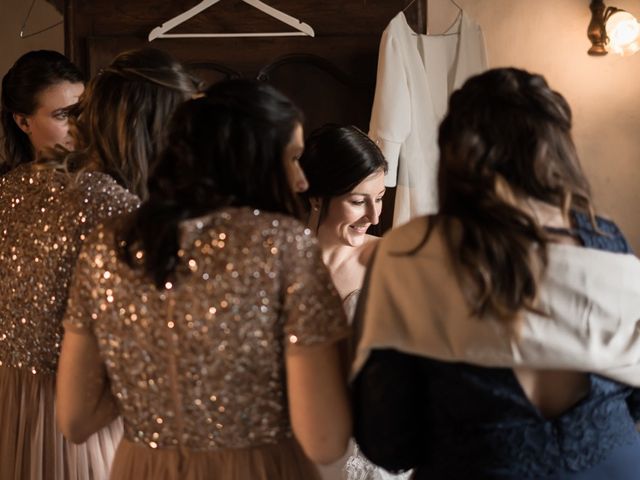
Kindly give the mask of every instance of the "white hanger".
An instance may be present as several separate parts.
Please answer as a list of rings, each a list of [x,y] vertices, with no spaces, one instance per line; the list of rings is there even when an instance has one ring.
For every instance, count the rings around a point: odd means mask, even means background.
[[[270,6],[259,0],[241,0],[244,2],[265,13],[298,30],[297,32],[275,32],[253,33],[177,33],[173,34],[165,33],[195,16],[211,6],[219,2],[221,0],[203,0],[192,8],[156,27],[149,33],[148,40],[150,42],[157,38],[204,38],[235,37],[262,37],[285,36],[308,36],[315,37],[315,32],[311,26],[293,17]]]

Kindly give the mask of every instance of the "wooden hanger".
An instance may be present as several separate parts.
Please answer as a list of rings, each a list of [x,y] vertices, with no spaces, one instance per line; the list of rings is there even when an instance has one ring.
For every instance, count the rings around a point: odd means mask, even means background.
[[[160,26],[156,27],[149,33],[148,40],[150,42],[157,38],[207,38],[252,37],[295,36],[308,36],[315,37],[315,32],[311,26],[297,19],[266,4],[260,0],[240,0],[243,2],[296,29],[296,32],[267,32],[245,33],[177,33],[172,34],[167,32],[197,15],[211,6],[219,2],[221,0],[203,0],[192,8],[180,14],[164,23]]]

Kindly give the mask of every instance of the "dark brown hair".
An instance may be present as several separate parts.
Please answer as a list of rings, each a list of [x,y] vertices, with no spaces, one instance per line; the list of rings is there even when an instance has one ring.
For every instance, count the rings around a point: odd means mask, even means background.
[[[172,274],[178,260],[178,229],[181,221],[208,214],[224,206],[242,206],[299,216],[298,200],[288,183],[283,157],[297,124],[302,123],[302,114],[290,100],[268,84],[247,80],[232,80],[219,83],[208,89],[205,97],[189,101],[178,108],[169,126],[169,141],[150,179],[149,186],[150,196],[118,235],[122,257],[133,269],[139,265],[134,254],[141,249],[144,253],[144,270],[158,288],[163,288],[166,281]]]
[[[440,212],[435,221],[441,223],[454,259],[474,313],[479,316],[489,314],[503,320],[515,320],[522,309],[535,310],[539,279],[547,261],[547,235],[533,217],[499,192],[498,184],[506,184],[516,198],[537,200],[559,208],[567,215],[571,208],[593,214],[589,184],[581,168],[571,135],[572,117],[570,107],[560,94],[550,89],[543,76],[512,68],[502,68],[488,71],[470,79],[450,97],[448,112],[439,129],[440,164],[438,178]]]
[[[78,105],[78,118],[72,125],[75,129],[76,151],[65,155],[65,161],[70,170],[94,169],[107,173],[123,186],[144,200],[148,196],[147,183],[149,173],[152,168],[151,163],[166,144],[166,126],[177,106],[198,92],[198,83],[183,67],[180,63],[168,54],[159,50],[146,48],[122,53],[116,57],[109,67],[102,70],[90,81]]]
[[[388,165],[382,153],[376,144],[363,132],[355,126],[343,126],[332,124],[327,124],[313,131],[306,140],[304,152],[300,159],[300,164],[303,169],[309,183],[309,189],[300,195],[305,201],[306,210],[310,210],[310,199],[315,197],[323,199],[320,213],[321,222],[326,216],[331,199],[345,194],[351,191],[360,183],[371,175],[380,171],[387,172]]]

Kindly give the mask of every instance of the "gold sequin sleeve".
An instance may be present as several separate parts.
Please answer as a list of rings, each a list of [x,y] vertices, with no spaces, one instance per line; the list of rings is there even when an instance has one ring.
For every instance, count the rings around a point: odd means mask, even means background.
[[[285,260],[285,277],[286,281],[283,304],[286,318],[284,331],[288,348],[295,348],[330,343],[348,336],[350,331],[341,300],[334,286],[329,273],[321,258],[321,252],[316,240],[307,229],[296,223],[288,237],[295,243],[295,248],[290,249],[290,254]]]
[[[102,242],[104,235],[104,226],[99,226],[87,239],[79,255],[72,280],[67,307],[63,322],[65,329],[80,333],[90,333],[92,329],[92,322],[97,318],[99,307],[98,303],[100,283],[96,275],[106,275],[108,271],[101,272],[97,267],[101,264],[103,256],[100,251],[105,248]]]

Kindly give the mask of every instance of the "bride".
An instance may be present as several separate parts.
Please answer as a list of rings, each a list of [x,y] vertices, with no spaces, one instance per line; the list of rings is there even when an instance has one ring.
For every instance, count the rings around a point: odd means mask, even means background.
[[[309,213],[308,225],[315,231],[322,251],[323,259],[331,274],[334,283],[343,301],[344,309],[352,320],[368,262],[375,248],[378,237],[366,233],[370,226],[378,224],[385,192],[384,175],[387,169],[387,163],[379,149],[367,135],[353,126],[327,125],[311,133],[305,144],[305,149],[300,161],[309,182],[309,188],[304,195]],[[379,480],[405,478],[409,475],[394,476],[368,462],[355,446],[347,457],[333,465],[320,468],[324,480]]]

